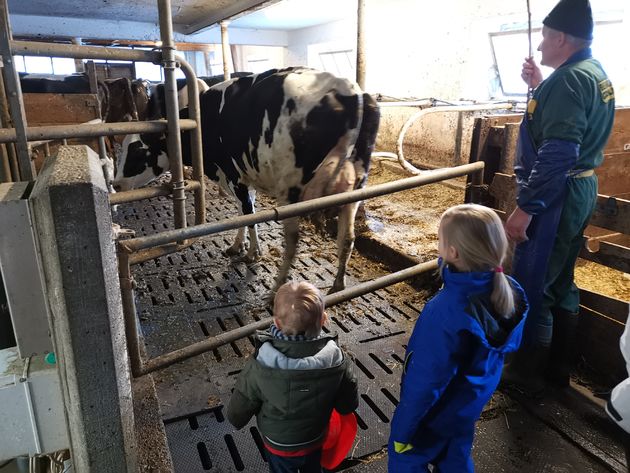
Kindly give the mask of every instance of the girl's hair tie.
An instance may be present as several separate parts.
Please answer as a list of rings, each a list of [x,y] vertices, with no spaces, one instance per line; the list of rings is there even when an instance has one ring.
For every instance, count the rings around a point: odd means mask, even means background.
[[[503,273],[504,271],[503,267],[501,266],[497,266],[496,268],[495,266],[494,272],[499,273]]]

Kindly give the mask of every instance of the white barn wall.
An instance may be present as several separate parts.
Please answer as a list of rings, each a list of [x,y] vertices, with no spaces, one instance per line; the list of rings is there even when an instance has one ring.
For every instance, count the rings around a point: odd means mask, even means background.
[[[494,95],[490,87],[494,69],[488,32],[497,32],[507,25],[527,28],[526,3],[522,0],[443,0],[439,2],[422,2],[415,0],[367,0],[366,5],[366,56],[367,62],[366,87],[369,92],[399,97],[433,97],[451,101],[463,99],[488,100]],[[288,32],[287,65],[307,64],[313,67],[319,67],[308,55],[308,46],[324,43],[347,44],[356,47],[356,17],[332,23]],[[544,17],[556,3],[556,0],[531,0],[533,26],[539,26]],[[598,12],[613,9],[624,11],[624,0],[592,0],[596,20],[605,19]],[[630,61],[621,53],[618,60],[624,64],[616,64],[617,77],[630,77]],[[630,103],[627,85],[618,80],[615,84],[620,101]],[[536,31],[531,39],[535,54],[541,37]],[[527,45],[523,44],[523,50],[513,52],[519,59],[527,56]],[[624,23],[629,24],[630,8],[626,6]],[[630,41],[630,25],[626,29],[625,45]]]

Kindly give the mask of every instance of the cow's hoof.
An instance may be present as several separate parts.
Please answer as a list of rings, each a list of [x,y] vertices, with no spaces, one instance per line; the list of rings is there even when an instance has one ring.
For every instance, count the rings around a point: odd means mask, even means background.
[[[277,291],[273,290],[268,293],[265,297],[263,303],[267,306],[273,309],[273,308],[276,292]]]
[[[243,245],[234,245],[224,250],[224,254],[229,257],[239,255],[244,251],[244,249]]]
[[[261,259],[261,255],[259,251],[254,253],[250,254],[249,253],[244,256],[244,261],[249,264],[252,264],[257,262]]]
[[[341,291],[345,289],[345,284],[336,284],[335,282],[328,292],[328,294],[332,294]]]

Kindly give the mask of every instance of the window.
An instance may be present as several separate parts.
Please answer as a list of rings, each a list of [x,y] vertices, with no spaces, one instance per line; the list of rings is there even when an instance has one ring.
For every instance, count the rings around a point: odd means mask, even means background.
[[[349,78],[353,77],[355,74],[355,67],[352,60],[352,55],[353,51],[349,49],[344,50],[321,52],[320,51],[319,56],[323,70],[333,73],[337,76]]]
[[[308,59],[308,66],[313,68],[327,71],[338,76],[354,80],[356,75],[356,52],[353,46],[344,41],[314,44],[309,45],[307,49]]]
[[[526,86],[520,77],[523,59],[527,55],[528,47],[528,35],[526,30],[519,30],[491,33],[490,38],[493,55],[500,82],[500,87],[504,96],[524,96],[527,92]],[[608,22],[596,22],[594,35],[595,39],[592,46],[593,54],[602,64],[614,85],[620,85],[628,83],[627,75],[628,63],[619,59],[624,57],[623,45],[619,38],[624,36],[623,22],[619,21],[610,21]],[[536,61],[540,64],[540,53],[536,50],[541,40],[541,28],[534,28],[532,32],[532,48]],[[542,70],[544,79],[550,75],[553,70],[543,66]]]

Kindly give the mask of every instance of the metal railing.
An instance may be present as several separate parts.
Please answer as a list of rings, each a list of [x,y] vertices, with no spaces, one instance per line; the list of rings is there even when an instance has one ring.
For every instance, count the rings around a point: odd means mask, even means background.
[[[167,133],[168,156],[172,178],[168,188],[173,196],[175,228],[186,227],[185,208],[185,189],[192,189],[195,194],[195,220],[197,224],[205,222],[205,203],[203,162],[201,154],[201,137],[199,105],[199,91],[194,70],[185,60],[175,57],[170,0],[158,0],[158,6],[162,46],[161,51],[148,51],[125,48],[100,47],[69,44],[58,44],[27,41],[17,41],[12,39],[6,0],[0,0],[0,53],[3,59],[5,76],[7,84],[6,91],[13,129],[0,129],[0,143],[16,143],[16,153],[7,152],[7,159],[18,161],[8,167],[18,168],[20,180],[34,180],[35,172],[28,149],[28,142],[53,139],[96,137],[138,133]],[[25,114],[19,78],[13,59],[14,54],[37,56],[49,56],[73,58],[140,61],[163,64],[165,76],[165,93],[167,120],[136,122],[28,127]],[[179,120],[179,115],[175,74],[176,67],[180,67],[187,79],[190,120]],[[183,177],[180,130],[190,130],[194,185],[186,184]],[[128,202],[142,198],[142,193],[127,191],[118,194],[113,200],[118,203]]]
[[[217,222],[172,230],[148,236],[119,241],[118,245],[119,265],[119,274],[127,340],[133,377],[139,377],[212,350],[267,327],[271,322],[270,318],[259,321],[240,328],[190,345],[145,361],[142,358],[139,341],[139,331],[133,293],[133,283],[131,271],[131,264],[144,260],[133,257],[143,251],[159,251],[163,248],[163,254],[176,251],[190,244],[187,240],[268,221],[278,221],[311,213],[320,210],[405,190],[472,173],[482,173],[484,168],[484,162],[476,162],[471,164],[431,171],[415,176],[387,183],[283,206]],[[330,306],[407,279],[422,273],[436,268],[436,261],[431,261],[352,287],[326,297],[326,305]]]

